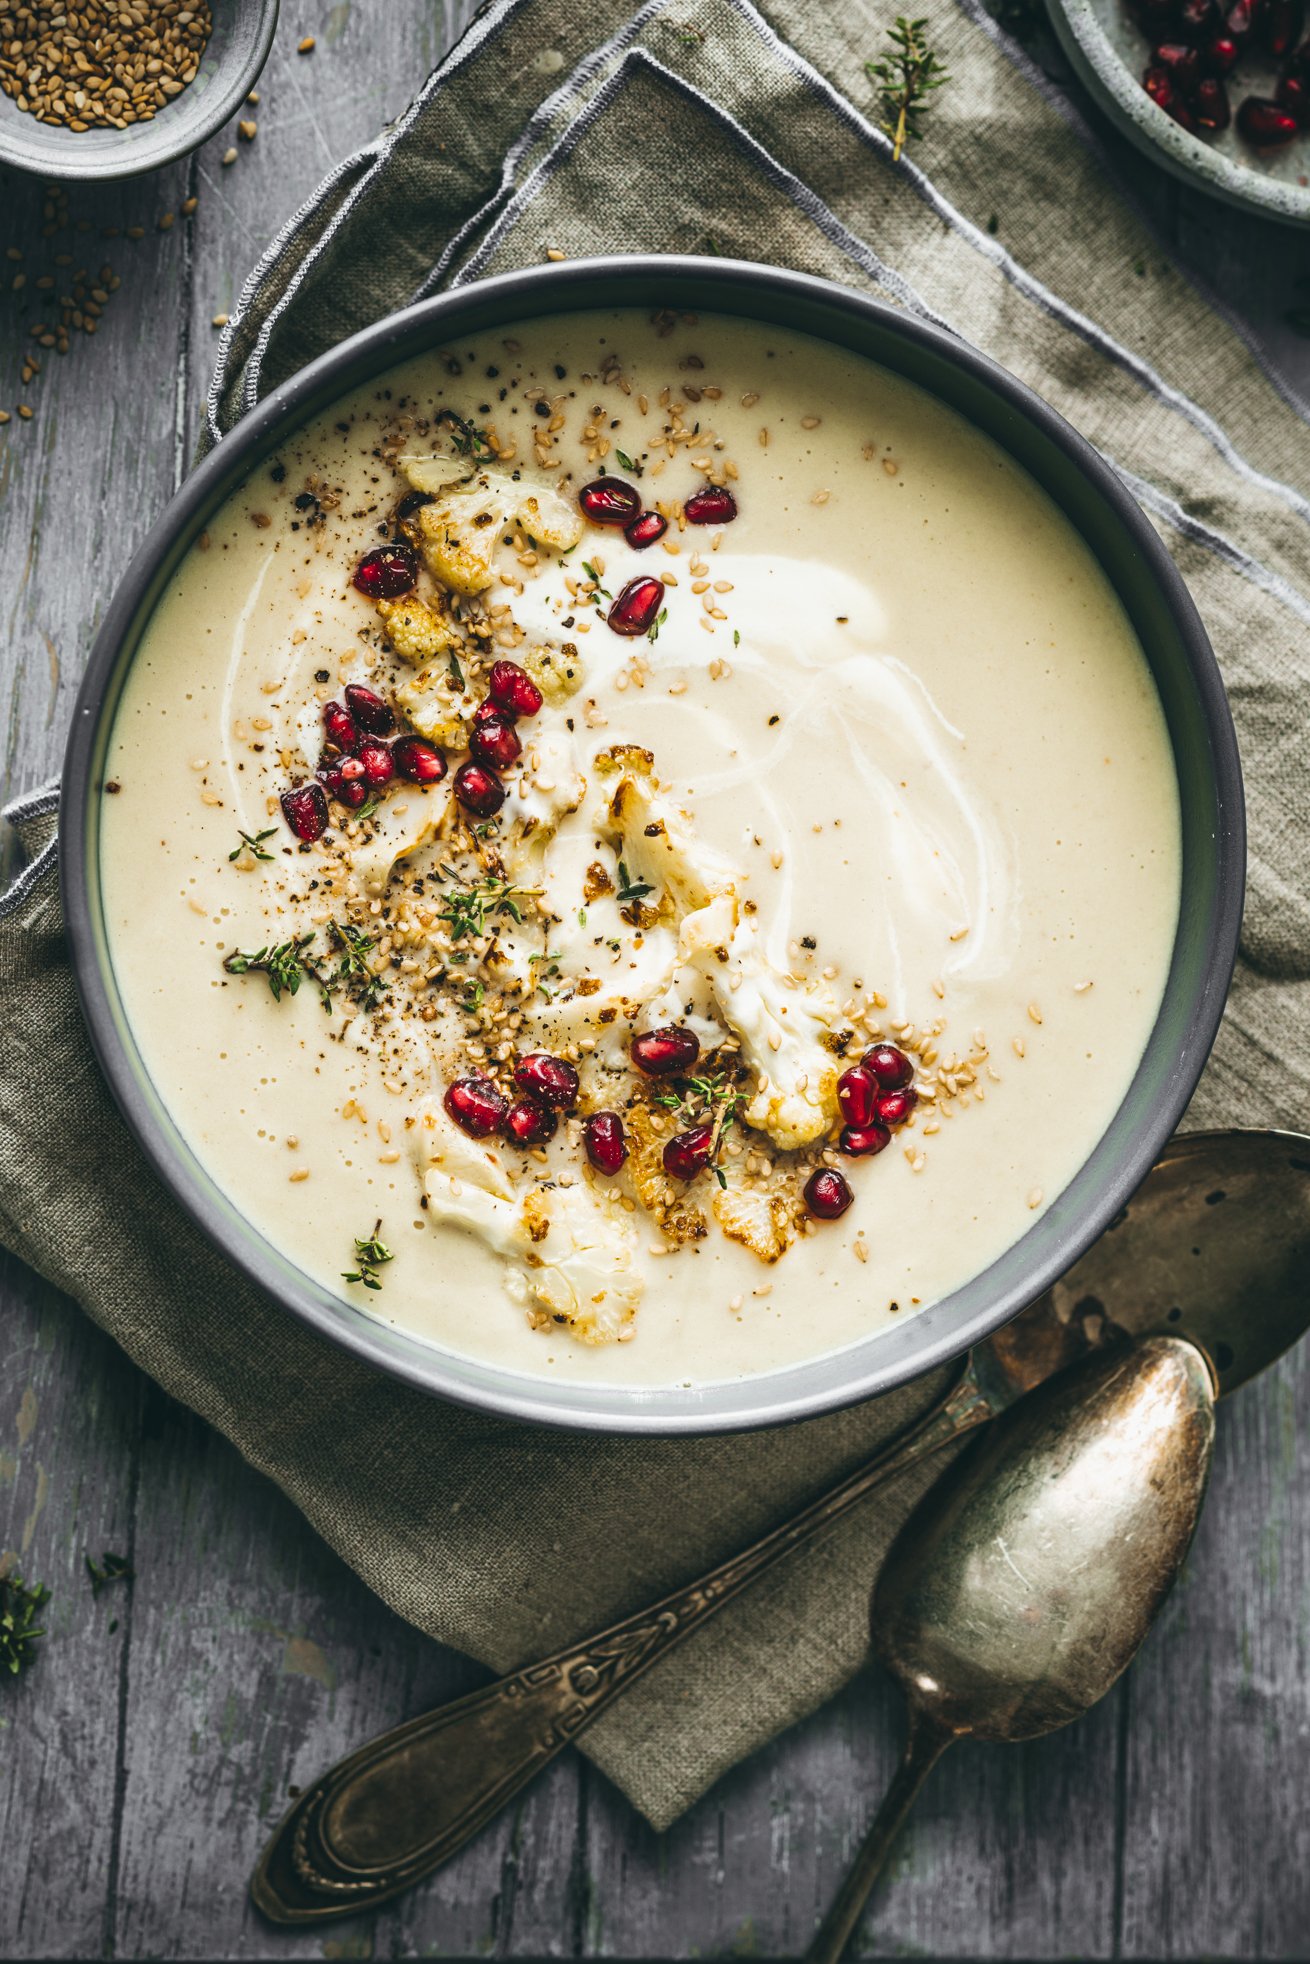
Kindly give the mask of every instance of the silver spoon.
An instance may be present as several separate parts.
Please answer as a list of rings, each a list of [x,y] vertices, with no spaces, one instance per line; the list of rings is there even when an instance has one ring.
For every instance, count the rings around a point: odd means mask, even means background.
[[[1224,1395],[1273,1362],[1310,1326],[1310,1138],[1291,1133],[1234,1131],[1176,1139],[1116,1222],[1060,1283],[975,1351],[942,1402],[854,1474],[752,1546],[654,1605],[482,1689],[390,1730],[325,1772],[296,1800],[263,1851],[250,1888],[256,1904],[267,1918],[284,1926],[315,1923],[377,1905],[407,1888],[449,1858],[638,1677],[790,1551],[844,1515],[895,1474],[997,1416],[1017,1399],[1087,1353],[1156,1331],[1187,1335],[1206,1353]]]
[[[904,1524],[884,1564],[872,1600],[874,1649],[902,1685],[909,1711],[904,1757],[855,1863],[807,1955],[808,1964],[838,1964],[911,1805],[946,1746],[964,1736],[1005,1743],[1031,1739],[1070,1723],[1103,1697],[1134,1656],[1172,1586],[1192,1538],[1208,1477],[1214,1436],[1214,1384],[1201,1352],[1181,1337],[1151,1337],[1125,1351],[1087,1360],[1015,1406],[951,1468]]]

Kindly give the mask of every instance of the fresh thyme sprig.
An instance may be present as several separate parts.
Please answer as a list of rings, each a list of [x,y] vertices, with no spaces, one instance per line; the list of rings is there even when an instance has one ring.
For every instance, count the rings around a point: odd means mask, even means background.
[[[536,897],[537,889],[523,889],[502,878],[490,876],[472,885],[455,887],[444,894],[444,904],[438,916],[447,926],[452,941],[477,938],[484,934],[489,919],[504,915],[521,925],[524,917],[522,902]],[[459,877],[453,868],[443,867],[442,871],[451,880]]]
[[[911,20],[899,15],[894,26],[886,31],[891,47],[888,56],[865,63],[865,73],[878,90],[883,132],[892,139],[894,163],[900,160],[906,142],[922,136],[921,119],[932,106],[927,97],[951,78],[926,42],[927,18]]]
[[[335,988],[344,988],[366,1011],[374,1008],[389,986],[384,977],[374,972],[365,958],[376,945],[376,940],[350,924],[334,921],[330,924],[330,935],[339,954],[338,967],[331,977],[320,981],[320,986],[330,994]]]
[[[639,477],[643,474],[643,465],[632,458],[620,448],[616,447],[615,453],[616,459],[620,467],[632,475]]]
[[[691,1094],[666,1093],[657,1098],[657,1102],[678,1113],[686,1126],[710,1122],[713,1128],[708,1163],[722,1189],[727,1187],[726,1178],[719,1163],[720,1152],[724,1136],[736,1120],[738,1107],[745,1101],[746,1093],[738,1088],[726,1071],[689,1076],[685,1081]]]
[[[301,936],[278,945],[266,946],[255,952],[235,951],[224,959],[223,966],[227,973],[237,975],[264,973],[275,1000],[280,1001],[283,994],[296,996],[305,975],[318,979],[304,958],[306,950],[315,938],[311,931]]]
[[[453,447],[459,454],[479,463],[490,461],[496,456],[496,452],[485,432],[450,408],[442,408],[437,412],[436,421],[450,428]]]
[[[33,1661],[35,1641],[46,1633],[34,1623],[34,1618],[49,1599],[50,1592],[44,1585],[26,1585],[15,1569],[0,1575],[0,1671],[15,1676]]]
[[[668,616],[668,609],[666,607],[661,609],[659,613],[646,632],[646,638],[653,644],[658,640],[660,631]]]
[[[601,575],[592,562],[584,561],[582,564],[583,570],[594,591],[596,597],[608,600],[612,599],[612,594],[601,584]]]
[[[349,923],[331,922],[328,935],[339,957],[335,970],[326,974],[308,954],[316,937],[313,930],[286,942],[251,952],[238,950],[224,959],[224,971],[234,975],[264,973],[275,1000],[280,1001],[283,994],[295,996],[306,977],[316,986],[323,1009],[332,1011],[336,991],[343,990],[366,1011],[374,1008],[389,986],[383,977],[374,973],[365,958],[377,942]]]
[[[355,1237],[354,1246],[358,1266],[355,1271],[343,1272],[343,1278],[350,1284],[357,1283],[370,1290],[381,1290],[382,1281],[376,1270],[393,1260],[393,1253],[380,1238],[381,1219],[378,1219],[371,1235],[364,1238]]]
[[[275,835],[277,828],[268,828],[252,836],[243,830],[239,830],[240,843],[228,856],[230,862],[236,861],[248,850],[257,861],[271,861],[275,855],[263,849],[263,842]]]

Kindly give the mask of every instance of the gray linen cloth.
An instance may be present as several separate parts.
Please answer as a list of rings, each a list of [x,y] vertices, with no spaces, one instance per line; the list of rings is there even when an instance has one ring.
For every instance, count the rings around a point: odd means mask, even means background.
[[[930,7],[930,35],[952,70],[917,145],[893,166],[863,70],[888,21],[865,6],[654,0],[634,14],[616,0],[497,0],[395,126],[336,170],[265,255],[226,334],[209,408],[213,442],[265,391],[351,331],[426,293],[563,252],[705,250],[786,263],[879,295],[967,336],[1037,388],[1106,454],[1152,517],[1190,584],[1219,652],[1237,716],[1251,799],[1251,882],[1238,985],[1190,1122],[1304,1123],[1310,1062],[1310,897],[1305,876],[1310,777],[1301,759],[1298,709],[1310,678],[1310,451],[1301,408],[1282,398],[1243,339],[1169,263],[1121,195],[1086,129],[971,0]],[[401,1388],[311,1337],[237,1278],[154,1184],[105,1092],[81,1029],[64,946],[52,839],[56,801],[46,793],[10,813],[32,862],[0,906],[0,1239],[86,1307],[144,1368],[233,1439],[390,1605],[434,1636],[503,1669],[631,1610],[745,1543],[852,1467],[938,1393],[938,1379],[844,1414],[775,1432],[703,1441],[613,1441],[534,1431],[455,1410]],[[653,1822],[665,1826],[726,1767],[836,1691],[864,1655],[866,1595],[882,1550],[935,1468],[899,1482],[818,1545],[793,1558],[639,1684],[582,1744]]]

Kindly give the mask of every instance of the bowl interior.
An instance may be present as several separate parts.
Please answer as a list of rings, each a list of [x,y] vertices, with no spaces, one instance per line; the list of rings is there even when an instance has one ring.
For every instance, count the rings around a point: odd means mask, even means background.
[[[193,475],[148,538],[113,601],[94,650],[70,734],[61,820],[64,904],[87,1025],[111,1085],[157,1172],[244,1273],[321,1332],[419,1387],[516,1417],[616,1431],[709,1431],[796,1418],[885,1390],[955,1355],[1021,1308],[1067,1268],[1111,1220],[1153,1163],[1193,1090],[1220,1017],[1236,949],[1245,855],[1241,789],[1231,719],[1208,641],[1172,562],[1118,479],[1061,419],[987,359],[945,333],[827,282],[724,261],[631,259],[575,263],[504,276],[393,316],[323,358],[270,397]],[[147,620],[181,559],[227,494],[301,423],[394,363],[446,344],[450,337],[574,308],[665,305],[735,314],[812,334],[875,360],[939,398],[1004,446],[1063,510],[1105,570],[1141,640],[1161,695],[1178,773],[1183,830],[1182,903],[1177,938],[1158,1021],[1121,1109],[1079,1174],[1019,1242],[962,1289],[899,1326],[846,1350],[750,1380],[663,1390],[547,1384],[461,1357],[374,1321],[311,1282],[250,1228],[192,1154],[138,1057],[109,962],[99,878],[99,787],[117,701]]]
[[[52,179],[105,179],[135,175],[188,153],[237,111],[264,65],[277,23],[279,0],[213,0],[213,29],[194,80],[149,120],[131,124],[124,130],[95,128],[82,132],[42,123],[0,91],[0,160]]]

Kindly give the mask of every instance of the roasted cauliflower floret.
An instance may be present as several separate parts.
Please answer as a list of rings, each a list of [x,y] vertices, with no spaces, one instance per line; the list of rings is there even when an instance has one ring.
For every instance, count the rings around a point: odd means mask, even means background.
[[[470,598],[485,592],[493,581],[493,559],[504,513],[502,501],[480,486],[443,497],[418,511],[416,521],[421,553],[430,572],[445,588]]]
[[[410,725],[429,740],[449,749],[464,749],[467,743],[466,707],[471,711],[471,699],[454,693],[446,668],[434,670],[425,668],[413,677],[402,682],[395,691],[395,698]]]
[[[522,663],[541,691],[546,701],[556,704],[566,701],[582,686],[586,676],[585,666],[574,642],[566,642],[559,648],[544,646],[534,647],[526,653]]]
[[[416,1130],[414,1146],[432,1220],[461,1228],[482,1241],[507,1263],[509,1292],[537,1319],[565,1330],[576,1340],[592,1346],[623,1340],[631,1330],[644,1285],[637,1263],[637,1231],[618,1194],[589,1182],[532,1188],[516,1198],[497,1153],[460,1133],[440,1106],[430,1105]]]
[[[523,1263],[510,1273],[510,1291],[581,1342],[594,1346],[620,1341],[634,1318],[645,1285],[636,1265],[637,1233],[619,1195],[590,1182],[568,1186],[540,1187],[528,1193],[521,1206],[522,1231],[527,1240]]]
[[[795,1238],[797,1209],[796,1199],[789,1200],[783,1193],[730,1187],[715,1194],[712,1201],[713,1212],[724,1234],[747,1248],[765,1263],[772,1264],[779,1260]]]
[[[670,1240],[680,1244],[704,1239],[708,1230],[705,1216],[699,1208],[688,1203],[676,1189],[663,1167],[662,1152],[667,1134],[656,1131],[651,1113],[645,1105],[636,1102],[624,1114],[630,1150],[626,1171],[636,1197]]]
[[[568,551],[581,540],[583,527],[580,513],[552,489],[544,487],[529,492],[521,498],[514,512],[515,521],[537,543],[558,551]]]
[[[384,624],[388,643],[398,656],[415,665],[437,660],[459,643],[459,636],[450,618],[412,595],[399,600],[379,600],[376,604],[378,613]]]

